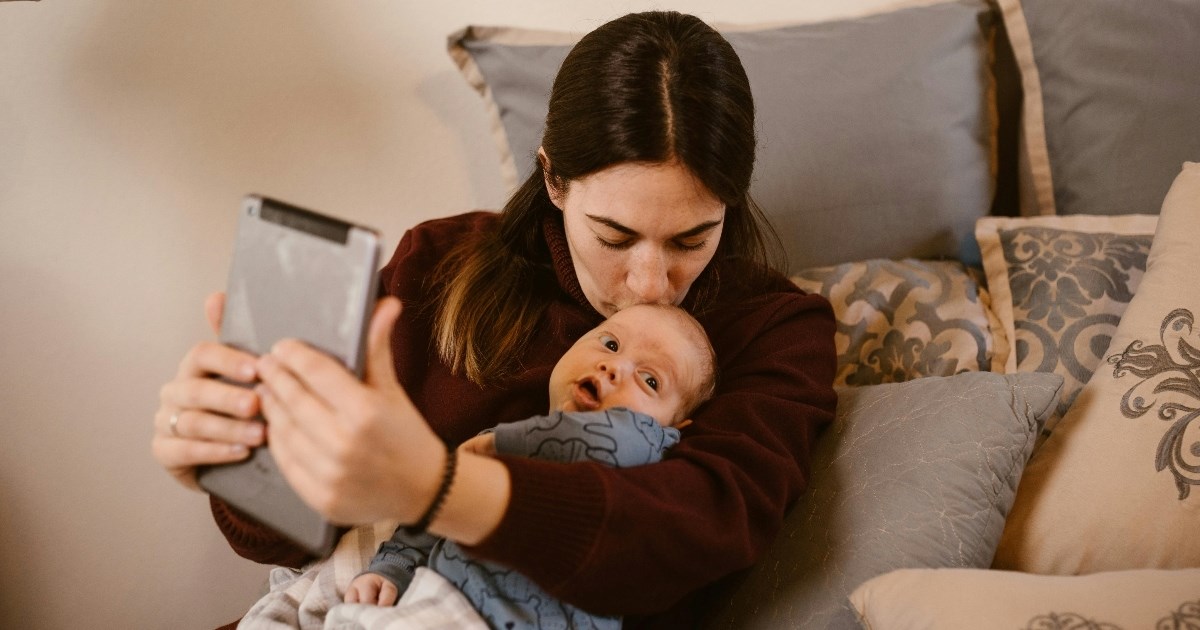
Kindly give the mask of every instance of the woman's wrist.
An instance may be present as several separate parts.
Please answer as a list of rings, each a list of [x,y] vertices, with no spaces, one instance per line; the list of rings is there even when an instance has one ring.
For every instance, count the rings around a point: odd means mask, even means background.
[[[506,466],[500,460],[460,450],[457,455],[454,478],[435,517],[429,525],[428,532],[468,545],[478,544],[488,537],[499,525],[507,509],[511,493],[511,480]]]
[[[415,523],[406,527],[407,533],[414,536],[424,534],[431,523],[435,520],[447,498],[455,479],[457,468],[457,452],[443,444],[445,455],[441,480],[436,492],[425,510]]]

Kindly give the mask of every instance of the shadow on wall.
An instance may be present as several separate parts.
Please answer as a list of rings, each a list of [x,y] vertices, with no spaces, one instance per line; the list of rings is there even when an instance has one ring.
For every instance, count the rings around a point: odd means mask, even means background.
[[[417,96],[433,110],[447,127],[454,130],[456,139],[461,145],[461,153],[467,160],[464,166],[471,187],[472,199],[483,200],[488,209],[500,209],[514,190],[509,189],[501,174],[501,154],[492,138],[484,102],[459,73],[447,53],[446,60],[447,70],[428,75],[418,85]]]
[[[334,8],[276,0],[250,3],[106,3],[98,6],[83,36],[76,39],[72,89],[79,109],[95,117],[96,140],[174,178],[176,186],[202,190],[221,183],[240,184],[239,195],[259,181],[319,182],[332,188],[356,185],[351,174],[368,172],[397,140],[386,136],[395,115],[382,95],[383,86],[353,57],[364,49],[342,35],[351,33]],[[402,60],[397,60],[397,73],[403,73]]]

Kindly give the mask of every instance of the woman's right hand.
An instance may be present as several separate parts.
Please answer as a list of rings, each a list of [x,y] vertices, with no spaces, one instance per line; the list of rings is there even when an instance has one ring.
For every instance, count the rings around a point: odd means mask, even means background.
[[[233,381],[251,383],[257,380],[254,356],[216,342],[206,341],[194,345],[182,360],[175,378],[160,389],[160,405],[154,416],[152,451],[156,461],[184,486],[200,491],[196,478],[196,466],[238,461],[247,457],[251,449],[265,442],[265,425],[251,420],[259,413],[260,402],[253,390],[226,383],[213,377],[224,377]],[[225,297],[223,293],[214,293],[205,300],[205,316],[214,331],[218,331]]]

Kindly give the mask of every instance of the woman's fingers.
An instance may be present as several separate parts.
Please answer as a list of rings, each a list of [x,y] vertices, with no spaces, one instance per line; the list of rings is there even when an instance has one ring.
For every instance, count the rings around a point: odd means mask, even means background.
[[[227,423],[233,423],[222,431],[209,427],[214,417],[194,412],[198,415],[177,415],[177,431],[191,430],[211,434],[220,434],[242,437],[240,441],[216,441],[183,437],[172,434],[169,428],[164,431],[156,430],[152,440],[152,453],[157,462],[183,485],[192,489],[200,490],[196,480],[196,466],[209,465],[240,461],[249,455],[251,447],[262,444],[263,436],[260,425],[254,437],[245,434],[245,427],[231,425],[259,425],[245,421],[222,418]],[[188,419],[197,419],[197,422],[183,423]]]
[[[258,412],[258,400],[256,394],[247,388],[207,377],[177,379],[164,385],[160,391],[160,410],[156,417],[160,419],[179,410],[201,410],[238,418],[253,418]]]
[[[175,439],[232,444],[240,444],[252,447],[260,445],[265,441],[265,429],[261,422],[236,419],[195,409],[172,411],[164,407],[155,414],[156,434]]]
[[[177,374],[177,379],[216,375],[244,382],[252,382],[255,377],[255,356],[216,342],[202,342],[192,347],[181,362]]]

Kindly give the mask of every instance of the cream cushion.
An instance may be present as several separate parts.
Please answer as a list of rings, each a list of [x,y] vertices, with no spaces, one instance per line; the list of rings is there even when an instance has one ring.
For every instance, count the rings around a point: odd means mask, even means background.
[[[997,568],[1048,574],[1075,574],[1135,568],[1200,567],[1200,405],[1200,330],[1195,328],[1195,315],[1200,312],[1200,286],[1196,273],[1200,266],[1200,163],[1185,163],[1164,201],[1142,282],[1119,324],[1106,357],[1044,445],[1035,452],[1024,474],[993,565]]]
[[[870,630],[1031,629],[1073,628],[1095,630],[1158,628],[1194,628],[1200,625],[1200,569],[1174,570],[1139,570],[1101,573],[1085,576],[1041,576],[1012,572],[971,569],[899,569],[863,583],[849,597],[864,626]]]

